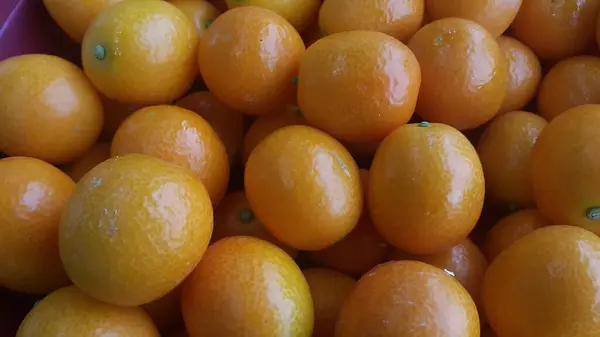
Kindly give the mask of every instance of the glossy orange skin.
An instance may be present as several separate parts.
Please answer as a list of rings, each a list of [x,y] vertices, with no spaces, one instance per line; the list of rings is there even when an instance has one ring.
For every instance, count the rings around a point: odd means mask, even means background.
[[[295,86],[292,80],[297,73],[300,62],[305,50],[304,44],[299,34],[292,25],[283,18],[272,11],[263,8],[250,6],[235,8],[226,12],[214,21],[199,44],[198,61],[203,79],[210,90],[218,99],[232,108],[249,114],[256,115],[279,111],[293,101],[295,96]]]
[[[562,1],[532,0],[525,0],[512,24],[511,32],[513,36],[530,47],[541,59],[553,61],[584,53],[595,43],[596,22],[600,8],[600,3],[594,0]]]
[[[79,181],[84,175],[97,165],[106,160],[110,158],[110,144],[102,142],[96,144],[85,154],[80,158],[73,163],[70,170],[69,175],[75,182]]]
[[[152,337],[159,337],[160,335],[150,318],[140,307],[123,307],[105,303],[92,298],[74,286],[68,286],[60,289],[52,293],[35,305],[22,323],[17,333],[16,337],[61,336],[96,337],[99,333],[106,336],[133,337],[143,336]]]
[[[401,41],[406,41],[411,38],[421,26],[424,14],[424,0],[375,0],[371,1],[355,0],[327,0],[322,5],[319,12],[319,24],[322,30],[328,34],[332,34],[341,32],[359,30],[378,31],[394,37]]]
[[[93,145],[101,131],[103,122],[102,105],[99,97],[91,84],[82,71],[73,64],[63,59],[54,56],[38,54],[31,54],[12,57],[0,62],[0,115],[0,150],[10,156],[24,156],[38,158],[53,164],[63,164],[71,161],[82,155]]]
[[[64,212],[59,233],[60,256],[68,275],[76,286],[92,296],[105,302],[125,306],[136,306],[159,299],[171,291],[191,273],[208,246],[213,227],[213,212],[208,193],[200,181],[187,171],[176,166],[146,155],[132,154],[124,156],[112,158],[97,166],[80,180]]]
[[[587,213],[590,208],[594,208],[600,206],[600,178],[597,173],[600,169],[600,159],[596,154],[600,146],[600,139],[597,135],[597,131],[600,126],[600,105],[586,105],[573,108],[561,114],[552,120],[541,134],[533,150],[531,171],[534,194],[539,211],[554,224],[579,226],[596,233],[600,233],[600,225],[597,220],[588,220]]]
[[[491,326],[499,336],[512,336],[516,337],[535,336],[555,337],[564,336],[591,337],[600,334],[600,328],[597,322],[600,318],[596,300],[600,294],[600,275],[598,271],[600,260],[600,239],[591,232],[571,226],[551,226],[541,228],[517,241],[496,258],[489,268],[485,278],[482,292],[486,316]]]
[[[379,233],[390,243],[401,250],[414,254],[435,254],[449,249],[463,240],[473,229],[482,211],[485,187],[482,167],[476,152],[468,139],[455,129],[447,125],[423,122],[419,124],[410,124],[399,128],[384,140],[377,151],[370,170],[368,197],[368,204],[371,217]]]
[[[438,20],[444,18],[453,17],[471,20],[481,25],[495,37],[502,35],[508,28],[516,16],[523,0],[461,0],[457,1],[437,0],[425,0],[425,10],[432,21]]]
[[[344,274],[325,268],[309,268],[302,271],[309,286],[313,302],[315,322],[312,337],[330,337],[334,336],[335,327],[340,309],[356,285],[356,280]]]
[[[343,146],[332,137],[316,129],[305,126],[288,126],[273,133],[257,146],[250,156],[245,169],[245,187],[246,195],[256,215],[276,238],[294,248],[310,251],[324,249],[345,237],[357,224],[363,208],[363,195],[358,167],[351,156]]]
[[[299,268],[288,254],[273,244],[256,238],[239,236],[222,239],[210,247],[198,266],[184,285],[182,299],[183,316],[190,337],[219,336],[225,337],[244,336],[252,337],[271,336],[310,337],[313,330],[313,307],[309,287]]]
[[[125,103],[148,105],[169,103],[183,95],[191,86],[198,73],[196,60],[198,39],[194,25],[180,9],[165,1],[129,0],[112,5],[98,15],[87,30],[82,43],[82,58],[84,71],[98,90],[108,98]],[[104,57],[97,58],[96,53],[99,46],[104,49]]]
[[[57,245],[58,229],[62,212],[75,187],[74,182],[65,174],[51,165],[37,159],[22,157],[11,157],[0,160],[0,232],[0,285],[19,292],[44,294],[70,283],[61,264]]]
[[[370,31],[351,31],[330,35],[319,40],[308,49],[300,67],[298,90],[298,103],[306,119],[312,124],[336,137],[347,141],[364,142],[381,140],[395,128],[408,122],[414,111],[421,82],[421,73],[419,65],[413,53],[402,43],[386,34]]]
[[[499,113],[503,113],[520,109],[527,105],[535,96],[542,77],[542,68],[539,60],[532,50],[520,41],[508,36],[501,36],[496,39],[500,49],[508,65],[506,91]]]
[[[466,130],[476,128],[493,118],[500,108],[505,96],[508,66],[494,37],[478,24],[472,21],[456,18],[445,18],[431,23],[420,29],[411,39],[408,44],[421,66],[422,80],[416,111],[425,121],[448,124],[460,130]]]
[[[182,11],[194,25],[198,36],[202,38],[205,32],[212,23],[222,12],[213,5],[213,4],[206,0],[170,0],[168,1]]]
[[[227,0],[226,3],[230,9],[243,6],[255,6],[265,8],[273,11],[281,16],[291,23],[295,27],[298,32],[303,32],[312,22],[316,21],[321,4],[321,0]]]
[[[405,336],[415,336],[432,337],[436,336],[459,337],[477,337],[480,333],[480,325],[476,307],[468,293],[457,281],[440,269],[421,262],[411,261],[397,261],[380,265],[361,278],[341,310],[336,327],[335,337],[375,336],[382,337]]]
[[[486,185],[486,196],[500,204],[524,207],[534,206],[535,202],[531,180],[531,154],[538,138],[548,124],[545,119],[533,113],[522,111],[512,111],[499,116],[490,122],[483,133],[477,146],[477,151],[483,167]]]
[[[181,298],[182,286],[180,285],[164,296],[154,301],[141,306],[151,318],[155,325],[161,332],[168,331],[178,323],[182,321],[181,306]]]
[[[494,260],[498,255],[518,240],[539,228],[551,225],[549,221],[539,213],[537,209],[531,208],[518,211],[508,215],[499,220],[486,234],[482,248],[487,257],[490,262]]]
[[[600,57],[592,56],[576,56],[571,58],[565,59],[553,66],[541,82],[537,99],[538,113],[549,121],[569,109],[586,104],[600,104]]]
[[[193,172],[203,183],[210,195],[213,204],[217,205],[226,193],[229,177],[229,163],[225,147],[207,120],[192,111],[174,106],[161,105],[144,108],[139,110],[125,120],[118,130],[113,140],[111,150],[112,157],[132,153],[138,153],[150,155],[181,166]]]

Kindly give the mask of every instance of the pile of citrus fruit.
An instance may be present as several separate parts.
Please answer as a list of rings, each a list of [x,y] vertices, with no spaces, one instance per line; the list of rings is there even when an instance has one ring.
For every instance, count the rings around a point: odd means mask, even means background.
[[[81,48],[81,66],[54,55],[17,55],[0,62],[0,150],[6,158],[0,160],[0,288],[0,304],[13,292],[40,296],[16,331],[17,337],[157,337],[598,337],[600,331],[600,0],[171,0],[43,0],[51,17]]]

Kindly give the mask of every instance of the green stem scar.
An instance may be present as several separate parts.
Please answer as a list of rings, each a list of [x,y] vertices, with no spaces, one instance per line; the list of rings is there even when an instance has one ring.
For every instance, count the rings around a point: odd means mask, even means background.
[[[243,223],[248,223],[252,222],[255,218],[255,216],[252,210],[248,209],[243,209],[245,210],[240,211],[239,216],[240,221]]]
[[[591,207],[593,208],[588,208],[588,210],[586,212],[586,216],[588,220],[593,220],[591,221],[600,220],[600,207]]]
[[[429,127],[430,125],[430,123],[425,121],[419,123],[419,127]]]
[[[298,77],[299,76],[295,76],[292,78],[292,82],[294,85],[298,85],[299,80]]]
[[[211,26],[214,21],[215,20],[207,20],[204,25],[205,29],[207,29]]]
[[[97,60],[101,60],[105,59],[106,55],[106,52],[105,47],[101,45],[97,45],[94,49],[94,55]]]

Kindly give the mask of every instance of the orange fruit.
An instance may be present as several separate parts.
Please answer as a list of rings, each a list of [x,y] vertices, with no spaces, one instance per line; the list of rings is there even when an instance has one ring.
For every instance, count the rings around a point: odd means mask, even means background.
[[[483,133],[477,146],[477,150],[483,167],[486,185],[486,196],[498,203],[523,207],[527,207],[535,205],[531,180],[530,163],[533,148],[538,138],[548,123],[541,117],[535,114],[523,111],[514,111],[503,114],[492,120]]]
[[[370,170],[368,197],[368,204],[371,217],[379,233],[395,247],[412,254],[435,254],[449,249],[466,238],[474,227],[482,211],[485,187],[482,167],[476,152],[466,137],[452,127],[442,124],[422,122],[418,124],[411,124],[398,128],[384,140],[377,151]]]
[[[69,175],[74,181],[78,181],[88,172],[97,165],[111,157],[110,156],[110,144],[101,142],[96,144],[85,154],[80,158],[73,163],[71,167]]]
[[[85,72],[100,92],[111,99],[126,103],[151,105],[168,103],[184,94],[191,86],[198,73],[196,59],[198,40],[194,25],[180,9],[165,1],[128,0],[117,3],[107,8],[98,15],[89,27],[82,42],[82,59]]]
[[[248,160],[245,170],[245,187],[246,195],[257,217],[276,238],[294,248],[304,250],[320,250],[332,245],[347,235],[357,224],[362,211],[363,197],[358,167],[346,149],[332,137],[318,130],[305,126],[288,126],[272,133],[255,148]]]
[[[16,337],[63,336],[94,337],[100,334],[105,336],[134,337],[142,336],[153,337],[160,337],[159,332],[143,309],[136,307],[123,307],[105,303],[92,298],[74,286],[69,286],[55,291],[36,304],[21,324]]]
[[[203,37],[205,32],[212,23],[221,13],[221,11],[208,1],[204,0],[169,0],[170,3],[182,11],[194,25],[198,36]]]
[[[501,107],[506,91],[507,73],[508,67],[496,40],[484,27],[472,21],[458,18],[445,18],[431,23],[420,29],[411,39],[408,44],[421,66],[422,81],[416,110],[420,117],[431,122],[445,123],[461,130],[473,129],[492,119]]]
[[[550,121],[560,114],[571,108],[586,104],[596,104],[600,103],[600,57],[592,56],[576,56],[571,58],[565,59],[553,66],[543,79],[540,86],[537,98],[537,107],[540,115]]]
[[[60,256],[68,275],[75,285],[91,296],[108,303],[126,306],[134,306],[149,303],[171,292],[194,268],[208,246],[213,226],[213,214],[209,196],[201,182],[187,171],[158,159],[140,154],[131,154],[110,159],[95,167],[80,180],[64,212],[59,233]]]
[[[413,336],[432,337],[436,336],[459,337],[475,337],[480,335],[480,326],[476,307],[468,293],[457,281],[440,269],[421,262],[411,261],[398,261],[379,265],[362,277],[342,307],[336,327],[335,337],[374,336],[384,337],[401,336]]]
[[[219,101],[210,92],[195,92],[184,97],[175,104],[178,106],[193,111],[205,119],[212,127],[222,141],[224,145],[229,158],[230,163],[234,163],[238,157],[238,152],[241,148],[244,135],[244,119],[242,114],[229,108]]]
[[[600,234],[600,227],[598,223],[600,202],[600,176],[596,173],[600,172],[600,159],[595,155],[600,148],[600,139],[597,135],[597,131],[600,127],[600,105],[584,105],[569,110],[561,114],[552,120],[541,134],[533,150],[531,161],[531,174],[535,199],[538,209],[551,223],[559,225],[576,225]]]
[[[450,17],[461,18],[471,20],[483,26],[488,32],[497,37],[503,34],[508,28],[516,16],[523,0],[461,0],[457,1],[437,0],[425,0],[425,10],[432,21]]]
[[[112,100],[105,97],[101,97],[104,109],[104,122],[103,129],[99,138],[100,141],[111,142],[117,130],[126,118],[139,109],[143,108],[143,106],[123,103]]]
[[[600,274],[597,269],[600,262],[600,239],[592,233],[579,228],[568,226],[552,226],[539,229],[517,241],[496,258],[489,268],[484,281],[482,293],[486,316],[491,326],[499,336],[540,336],[549,337],[570,336],[587,337],[598,336],[600,329],[598,322],[600,318],[596,300],[600,295]]]
[[[91,84],[80,69],[66,60],[54,56],[38,54],[32,54],[12,57],[0,62],[0,123],[0,150],[10,156],[24,156],[38,158],[53,164],[63,164],[71,161],[82,155],[93,145],[101,131],[103,121],[101,101]]]
[[[295,96],[295,86],[293,82],[305,49],[302,39],[292,25],[283,18],[270,10],[258,7],[249,6],[232,9],[217,18],[201,40],[198,55],[200,70],[206,85],[217,98],[232,108],[249,114],[258,115],[278,110],[292,102]]]
[[[118,130],[113,140],[111,150],[112,157],[132,153],[140,153],[150,155],[181,166],[191,171],[202,181],[208,192],[214,205],[217,205],[226,193],[229,176],[229,166],[226,150],[221,140],[206,120],[189,110],[174,106],[161,105],[144,108],[136,112],[124,121]]]
[[[215,221],[213,234],[211,240],[215,242],[226,237],[237,236],[250,236],[259,238],[272,243],[278,246],[290,254],[294,259],[297,254],[296,250],[282,243],[273,236],[256,217],[245,195],[244,191],[237,191],[226,196],[215,210]]]
[[[182,320],[181,307],[181,285],[180,285],[164,296],[152,302],[143,305],[142,307],[150,317],[154,323],[161,332],[167,331],[175,326]]]
[[[524,209],[508,215],[499,220],[486,234],[482,248],[487,257],[490,262],[494,260],[501,252],[505,250],[515,242],[523,237],[539,228],[550,225],[549,221],[541,215],[537,209]]]
[[[330,337],[334,336],[335,326],[340,309],[349,295],[356,285],[356,281],[347,275],[331,270],[323,268],[311,268],[303,270],[304,277],[309,286],[313,302],[314,312],[314,329],[312,337]]]
[[[395,128],[408,122],[413,114],[421,82],[421,74],[419,65],[413,53],[402,43],[386,34],[370,31],[352,31],[330,35],[316,42],[308,49],[300,67],[298,90],[298,102],[304,116],[312,124],[336,137],[347,141],[364,142],[381,140]]]
[[[584,53],[595,43],[596,23],[600,9],[600,2],[593,0],[563,1],[525,0],[513,22],[511,31],[513,36],[530,47],[540,58],[548,60],[557,60]]]
[[[313,329],[313,307],[309,287],[299,268],[288,254],[273,244],[253,237],[230,237],[213,244],[183,287],[182,303],[183,315],[190,337],[218,336],[222,337],[245,336],[287,336],[310,337]]]
[[[44,294],[70,283],[61,264],[57,245],[58,231],[61,215],[75,186],[74,182],[63,172],[49,164],[37,159],[22,157],[8,157],[0,160],[0,231],[0,284],[10,289],[22,292]]]
[[[225,0],[230,9],[245,6],[255,6],[265,8],[273,11],[281,16],[291,23],[295,27],[298,32],[303,32],[312,22],[316,21],[321,2],[320,0],[239,0]]]
[[[542,76],[542,68],[539,60],[532,50],[520,41],[508,36],[501,36],[497,38],[497,42],[508,66],[506,88],[506,92],[499,113],[503,113],[520,109],[524,107],[533,99],[535,95]]]
[[[384,33],[393,37],[401,41],[406,41],[412,37],[421,26],[424,14],[424,0],[377,0],[373,1],[353,0],[327,0],[322,5],[319,12],[319,24],[322,30],[328,34],[338,33],[348,31],[361,30],[376,31]]]

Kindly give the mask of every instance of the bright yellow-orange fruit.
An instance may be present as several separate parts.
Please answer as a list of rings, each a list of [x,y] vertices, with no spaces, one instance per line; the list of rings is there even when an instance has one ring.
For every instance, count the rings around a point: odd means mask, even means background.
[[[22,157],[10,157],[0,160],[0,285],[13,290],[28,293],[44,294],[70,283],[60,260],[57,243],[61,215],[75,186],[74,182],[65,174],[51,165],[37,159]]]
[[[357,224],[363,208],[363,196],[358,167],[348,151],[332,137],[316,129],[305,126],[288,126],[271,134],[256,147],[250,156],[245,169],[245,185],[246,195],[256,215],[277,239],[295,248],[305,250],[319,250],[330,246],[347,235]]]
[[[74,286],[70,286],[55,291],[36,304],[21,324],[17,333],[16,337],[39,337],[44,336],[87,337],[108,336],[131,337],[160,337],[159,332],[143,309],[136,307],[122,307],[102,302],[89,296]]]
[[[198,38],[193,24],[181,10],[165,1],[128,0],[112,5],[98,15],[88,29],[82,43],[82,59],[85,72],[99,91],[109,98],[126,103],[145,104],[167,104],[183,95],[191,86],[198,73],[196,61]]]
[[[482,166],[475,150],[467,138],[455,129],[446,125],[423,122],[418,124],[410,124],[399,128],[384,140],[377,151],[370,170],[368,197],[368,204],[371,217],[380,234],[390,243],[400,249],[413,254],[435,254],[449,249],[466,238],[474,227],[482,211],[485,185]]]
[[[199,37],[203,37],[205,32],[210,26],[212,23],[221,13],[213,4],[205,0],[167,0],[172,4],[182,11],[194,25],[194,26]]]
[[[313,308],[309,287],[302,273],[290,256],[278,247],[268,242],[256,238],[237,236],[223,239],[211,246],[188,280],[184,284],[182,299],[183,316],[190,337],[226,337],[249,336],[299,337],[310,337],[313,330],[314,319]]]
[[[96,144],[85,154],[80,158],[73,163],[70,170],[69,174],[72,179],[76,182],[80,180],[84,175],[97,165],[111,157],[110,156],[110,144],[102,142]]]
[[[466,290],[457,281],[440,269],[421,262],[411,261],[398,261],[384,264],[376,267],[360,279],[356,287],[341,309],[336,328],[335,337],[352,337],[367,336],[390,337],[403,336],[436,337],[440,336],[451,337],[479,337],[480,327],[476,306]]]
[[[217,18],[201,40],[198,55],[198,60],[202,76],[208,88],[218,99],[232,108],[249,114],[258,115],[280,110],[294,100],[296,88],[294,82],[305,48],[301,37],[292,25],[283,18],[270,10],[258,7],[249,6],[231,9]]]
[[[271,10],[280,15],[292,24],[298,32],[302,32],[314,21],[316,21],[319,9],[321,5],[321,0],[226,0],[229,9],[244,6],[255,6],[265,8]]]
[[[103,121],[102,105],[99,97],[92,85],[81,70],[66,60],[54,56],[38,54],[31,54],[8,58],[0,63],[0,136],[0,150],[10,156],[24,156],[38,158],[53,164],[64,164],[76,159],[85,153],[94,143],[101,132]]]
[[[60,255],[67,273],[74,284],[88,294],[105,302],[126,306],[135,306],[151,302],[167,294],[188,276],[202,256],[208,245],[213,227],[213,212],[209,196],[202,183],[186,170],[147,155],[131,154],[110,159],[97,166],[80,180],[64,212],[59,234]]]
[[[152,302],[143,305],[142,307],[150,317],[158,329],[162,332],[171,330],[176,324],[182,322],[181,305],[181,298],[182,286],[180,285],[164,296]]]
[[[598,336],[600,332],[600,312],[597,308],[597,299],[600,295],[600,239],[592,233],[582,229],[570,226],[551,226],[541,228],[517,241],[496,258],[489,268],[486,274],[482,290],[485,313],[489,323],[499,336],[533,336],[556,337],[570,336],[587,337]]]
[[[417,60],[411,51],[402,43],[386,34],[370,31],[352,31],[330,35],[316,42],[308,49],[300,67],[298,90],[298,103],[306,119],[315,126],[343,140],[364,142],[381,140],[395,128],[408,122],[413,115],[421,82],[421,72]]]

